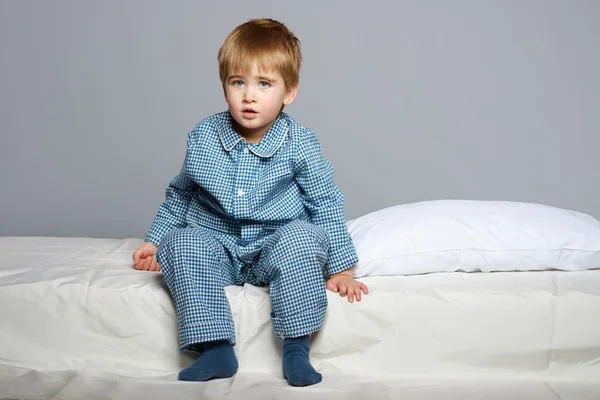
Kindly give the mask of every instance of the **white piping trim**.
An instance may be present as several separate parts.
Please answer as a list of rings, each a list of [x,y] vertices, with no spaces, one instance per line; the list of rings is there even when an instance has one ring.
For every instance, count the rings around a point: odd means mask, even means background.
[[[238,139],[236,142],[235,141],[231,147],[232,148],[227,148],[227,147],[224,142],[222,133],[218,125],[218,123],[216,126],[218,131],[220,140],[225,150],[229,152],[230,151],[240,142],[243,138]]]
[[[278,151],[279,149],[283,144],[287,136],[289,131],[289,126],[286,130],[280,143],[270,154],[266,155],[259,154],[249,147],[249,150],[256,155],[263,158],[267,158],[271,157],[274,153]]]

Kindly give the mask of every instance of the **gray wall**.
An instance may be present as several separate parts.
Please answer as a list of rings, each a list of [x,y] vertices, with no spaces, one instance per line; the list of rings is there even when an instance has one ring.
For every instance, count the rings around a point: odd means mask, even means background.
[[[530,201],[573,209],[600,217],[599,155],[600,143],[600,0],[536,1],[369,1],[365,2],[256,0],[250,1],[5,1],[0,2],[0,235],[34,235],[112,237],[143,237],[163,196],[166,184],[178,171],[184,155],[186,134],[201,118],[225,109],[217,73],[216,52],[230,29],[252,17],[269,16],[285,22],[301,39],[305,58],[298,99],[287,111],[321,137],[324,154],[336,165],[336,181],[345,193],[348,219],[398,203],[432,199],[455,198]]]

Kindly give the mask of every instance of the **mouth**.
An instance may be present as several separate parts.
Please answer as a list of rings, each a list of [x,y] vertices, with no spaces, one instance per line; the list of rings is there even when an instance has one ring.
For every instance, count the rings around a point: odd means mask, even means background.
[[[250,108],[245,108],[243,109],[242,110],[242,114],[243,118],[250,120],[252,120],[256,118],[258,114],[259,113],[255,110]]]

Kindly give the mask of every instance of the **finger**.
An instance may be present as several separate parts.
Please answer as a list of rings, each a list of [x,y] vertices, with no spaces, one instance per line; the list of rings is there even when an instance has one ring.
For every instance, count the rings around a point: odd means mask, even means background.
[[[156,260],[153,258],[151,262],[150,261],[149,271],[156,271],[157,265]]]
[[[362,300],[361,291],[360,283],[357,283],[355,286],[355,293],[356,301],[359,302]]]
[[[139,250],[136,250],[133,254],[133,258],[134,264],[137,264],[138,263],[140,258],[140,254]]]
[[[368,294],[368,287],[363,283],[361,283],[359,282],[360,287],[362,291],[366,294]]]
[[[153,266],[155,261],[153,258],[154,257],[148,257],[148,271],[152,271],[153,270]]]
[[[331,280],[329,280],[326,285],[327,289],[335,293],[336,292],[338,291],[338,288],[336,284]]]
[[[159,271],[160,269],[160,267],[156,258],[157,257],[153,257],[152,265],[153,269],[153,271]]]
[[[346,296],[347,290],[347,284],[344,282],[342,282],[338,284],[339,292],[342,297]]]
[[[348,286],[348,292],[347,294],[349,304],[354,302],[354,285],[350,284]]]
[[[138,270],[141,270],[142,266],[144,260],[138,257],[137,261],[134,264],[134,268]]]
[[[151,263],[151,259],[150,257],[146,257],[142,265],[142,270],[147,271],[149,268]]]

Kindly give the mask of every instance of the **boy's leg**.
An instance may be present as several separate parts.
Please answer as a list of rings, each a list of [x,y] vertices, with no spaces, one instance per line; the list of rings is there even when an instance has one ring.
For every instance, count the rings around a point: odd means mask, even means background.
[[[320,329],[325,317],[327,305],[326,290],[323,271],[327,258],[329,243],[328,235],[324,229],[307,222],[295,221],[281,228],[271,235],[265,243],[254,272],[259,281],[270,283],[270,291],[272,306],[272,320],[274,332],[277,337],[284,339],[283,350],[283,373],[288,382],[295,386],[305,386],[320,382],[322,378],[309,363],[309,342],[310,334]]]
[[[235,331],[229,303],[224,290],[225,286],[235,284],[235,274],[224,247],[207,229],[173,229],[160,243],[157,255],[157,259],[165,280],[173,298],[178,319],[180,346],[182,350],[202,352],[200,358],[189,367],[180,372],[179,379],[184,380],[204,381],[209,379],[229,377],[236,373],[238,365],[233,349],[235,342]]]

